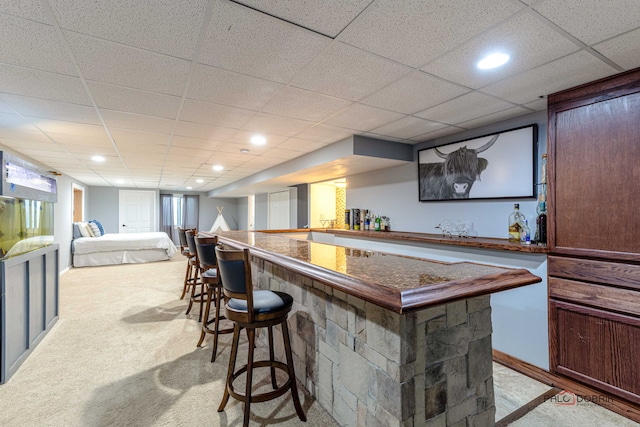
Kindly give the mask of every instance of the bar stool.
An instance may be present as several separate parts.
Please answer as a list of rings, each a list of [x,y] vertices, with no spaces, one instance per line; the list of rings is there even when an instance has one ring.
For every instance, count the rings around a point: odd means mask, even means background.
[[[222,302],[222,286],[218,278],[215,248],[218,243],[217,237],[199,237],[195,236],[195,242],[196,250],[198,257],[200,272],[200,278],[206,290],[206,298],[204,316],[202,323],[201,334],[197,346],[200,347],[204,340],[207,334],[213,334],[213,348],[211,362],[214,362],[217,354],[218,336],[220,334],[233,333],[233,328],[220,329],[220,321],[227,318],[219,312]],[[213,319],[209,319],[212,302],[215,307],[215,311]],[[214,323],[213,329],[209,326]]]
[[[282,292],[265,290],[253,290],[249,250],[225,250],[218,246],[215,250],[218,264],[218,273],[223,286],[225,298],[225,313],[228,320],[234,321],[234,334],[224,394],[217,412],[222,412],[231,396],[244,403],[244,417],[243,426],[248,426],[250,415],[250,403],[255,402],[264,402],[278,397],[290,390],[297,415],[302,422],[307,420],[300,403],[295,376],[287,318],[293,303],[293,298],[288,294]],[[253,395],[252,390],[253,368],[270,367],[272,391]],[[268,327],[269,360],[254,361],[255,329]],[[273,329],[274,325],[281,325],[287,364],[275,360],[273,345]],[[236,360],[241,327],[247,328],[248,346],[248,363],[236,370]],[[242,373],[246,373],[246,387],[244,393],[235,390],[233,383]],[[288,378],[282,386],[278,387],[275,374],[275,368],[288,373]]]
[[[191,289],[191,294],[189,298],[189,304],[185,314],[189,314],[194,302],[200,304],[200,309],[198,321],[202,321],[203,307],[205,300],[204,286],[200,276],[200,271],[198,257],[195,242],[196,230],[186,230],[185,234],[190,254],[189,263],[192,270],[191,281],[189,285]],[[198,291],[198,286],[200,286],[200,291]]]
[[[180,245],[180,253],[187,258],[187,262],[186,271],[184,281],[182,293],[179,299],[183,299],[187,291],[190,287],[193,282],[192,278],[193,270],[192,265],[190,262],[191,255],[188,246],[186,235],[186,231],[189,230],[195,232],[195,229],[190,229],[178,228],[178,232]]]

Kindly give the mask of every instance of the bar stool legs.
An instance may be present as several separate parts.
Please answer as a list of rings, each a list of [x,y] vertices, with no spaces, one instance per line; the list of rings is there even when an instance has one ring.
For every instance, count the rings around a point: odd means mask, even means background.
[[[218,337],[221,334],[233,333],[234,329],[232,328],[220,329],[220,321],[227,318],[221,314],[221,306],[223,301],[222,296],[222,291],[221,286],[213,285],[207,285],[207,299],[205,303],[204,316],[204,320],[202,321],[201,334],[196,347],[200,347],[204,341],[207,334],[213,334],[213,347],[211,361],[213,363],[217,357]],[[209,320],[212,303],[215,307],[215,311],[213,319]],[[211,323],[214,323],[214,328],[210,328]]]
[[[306,417],[299,398],[292,355],[288,325],[286,321],[281,323],[287,364],[274,360],[273,335],[272,325],[268,326],[269,354],[269,360],[254,361],[255,343],[255,328],[247,327],[248,347],[247,364],[236,371],[236,361],[241,328],[238,323],[234,323],[234,332],[225,389],[218,411],[222,412],[228,402],[230,396],[244,402],[244,417],[243,426],[248,426],[250,417],[250,405],[254,402],[264,402],[280,396],[290,390],[296,412],[301,421],[306,422]],[[260,367],[270,367],[271,382],[273,391],[252,395],[252,389],[253,369]],[[235,390],[233,383],[242,373],[246,373],[246,382],[244,394]],[[276,367],[288,373],[288,378],[282,386],[278,387],[275,372]]]

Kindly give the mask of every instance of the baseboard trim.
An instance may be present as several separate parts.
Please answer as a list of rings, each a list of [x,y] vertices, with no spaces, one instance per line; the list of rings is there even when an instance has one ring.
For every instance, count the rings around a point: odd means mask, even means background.
[[[561,390],[566,390],[581,396],[596,396],[603,397],[598,402],[594,402],[601,406],[636,422],[640,422],[640,406],[634,403],[613,395],[609,393],[601,391],[565,377],[559,376],[531,364],[522,360],[494,349],[493,352],[493,360],[498,363],[543,383]]]

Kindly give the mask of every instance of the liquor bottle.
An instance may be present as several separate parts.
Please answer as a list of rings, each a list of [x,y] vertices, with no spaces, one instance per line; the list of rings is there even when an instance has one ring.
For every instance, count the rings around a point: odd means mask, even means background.
[[[381,231],[381,220],[380,216],[377,216],[375,219],[375,231]]]
[[[530,234],[530,230],[528,224],[528,220],[525,219],[522,228],[520,232],[520,242],[527,245],[531,243]]]
[[[546,245],[547,241],[547,216],[546,193],[547,179],[546,175],[547,167],[547,155],[545,152],[542,156],[541,174],[540,178],[538,200],[536,210],[537,214],[536,221],[536,229],[535,240],[538,245]]]
[[[525,219],[523,214],[520,212],[518,202],[514,206],[514,210],[509,216],[508,225],[509,241],[514,242],[520,242],[520,234],[522,230]]]
[[[350,225],[351,217],[351,213],[350,209],[345,209],[345,210],[344,229],[348,230],[352,227]]]

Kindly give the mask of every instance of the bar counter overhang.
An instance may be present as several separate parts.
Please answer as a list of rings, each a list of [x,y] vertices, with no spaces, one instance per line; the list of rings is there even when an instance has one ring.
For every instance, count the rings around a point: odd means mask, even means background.
[[[287,291],[294,297],[294,307],[289,318],[297,377],[322,406],[342,425],[453,425],[466,418],[468,425],[493,425],[495,412],[492,377],[491,320],[490,294],[539,282],[540,278],[523,269],[511,269],[468,262],[450,263],[320,243],[253,231],[213,232],[225,246],[251,249],[252,268],[257,288]]]

